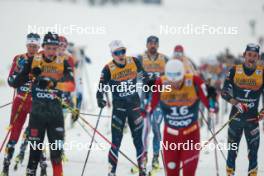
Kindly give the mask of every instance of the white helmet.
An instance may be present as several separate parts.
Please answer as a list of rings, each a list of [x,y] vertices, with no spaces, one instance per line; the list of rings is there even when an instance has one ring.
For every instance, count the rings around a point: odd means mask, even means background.
[[[165,68],[165,74],[167,78],[171,81],[179,81],[183,79],[185,74],[185,71],[183,63],[179,60],[175,60],[177,59],[173,60],[169,60],[166,65]]]
[[[121,40],[115,40],[111,41],[111,43],[109,45],[109,46],[111,50],[111,52],[112,52],[120,48],[125,48],[125,47]]]

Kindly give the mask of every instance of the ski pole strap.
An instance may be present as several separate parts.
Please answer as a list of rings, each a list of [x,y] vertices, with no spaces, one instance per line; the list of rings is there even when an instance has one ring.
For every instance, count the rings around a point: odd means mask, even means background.
[[[204,121],[207,125],[209,128],[209,123],[206,119],[203,112],[202,112],[200,108],[199,110],[202,116],[202,120],[204,120]],[[221,153],[221,155],[222,155],[224,160],[227,161],[226,157],[221,149],[219,149]],[[214,135],[214,131],[211,130],[213,129],[208,128],[208,129],[212,135],[213,136]],[[216,140],[216,135],[214,138],[215,143],[218,145],[219,143],[217,139]],[[213,126],[214,129],[214,124],[212,124]]]

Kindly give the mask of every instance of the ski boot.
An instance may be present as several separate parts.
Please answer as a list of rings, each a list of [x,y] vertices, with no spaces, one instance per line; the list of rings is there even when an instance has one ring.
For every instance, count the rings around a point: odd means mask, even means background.
[[[26,172],[26,176],[36,176],[36,170],[35,169],[31,169],[27,168]]]
[[[11,161],[11,160],[13,156],[14,151],[14,147],[16,143],[15,141],[10,141],[7,145],[5,149],[5,156],[3,165],[3,169],[1,175],[2,176],[8,176],[9,174],[9,168]]]
[[[147,176],[147,174],[146,169],[141,169],[139,172],[139,176]]]
[[[135,174],[139,172],[138,166],[133,166],[130,171],[132,174]]]
[[[160,169],[159,160],[159,155],[154,155],[152,161],[152,169]]]
[[[226,167],[228,168],[226,168],[227,176],[234,176],[235,172],[233,168]]]
[[[116,174],[114,173],[108,173],[108,176],[116,176]]]
[[[24,159],[24,155],[25,153],[21,151],[16,157],[15,160],[14,170],[17,170],[18,169],[18,165],[19,163],[22,164]]]
[[[3,170],[2,171],[0,175],[3,176],[9,176],[9,172],[10,160],[6,158],[4,158]]]
[[[15,158],[15,163],[14,168],[15,172],[18,168],[18,164],[21,163],[21,157],[19,153]]]
[[[40,172],[40,176],[47,176],[47,171],[46,170],[47,166],[46,159],[46,150],[44,149],[41,154],[40,160],[39,164],[40,162],[40,167],[41,171]]]
[[[152,161],[152,168],[149,172],[148,175],[151,176],[156,175],[156,173],[160,170],[159,159],[159,155],[154,155]]]
[[[144,168],[146,168],[148,160],[147,153],[145,153],[143,159],[142,164],[141,162],[141,167]],[[133,174],[139,173],[139,166],[133,166],[130,171],[132,175]]]
[[[47,169],[47,163],[42,161],[40,163],[41,172],[40,170],[40,176],[47,176],[47,172],[46,167]]]

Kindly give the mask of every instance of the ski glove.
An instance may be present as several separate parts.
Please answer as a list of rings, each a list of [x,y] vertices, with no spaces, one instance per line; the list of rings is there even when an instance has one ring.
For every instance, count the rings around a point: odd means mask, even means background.
[[[74,109],[72,112],[72,121],[75,122],[78,120],[80,112],[79,109]]]
[[[40,77],[38,80],[38,84],[39,88],[44,89],[50,89],[55,88],[57,83],[55,79],[47,77]]]
[[[105,100],[101,99],[97,99],[97,103],[99,108],[104,108],[107,104],[107,102]]]
[[[235,106],[240,113],[244,113],[248,111],[249,109],[247,105],[248,104],[242,103],[237,103]]]
[[[30,59],[20,58],[17,63],[18,63],[18,66],[20,69],[19,73],[20,71],[23,75],[27,75],[29,74],[31,69],[32,59]]]
[[[34,67],[32,70],[32,74],[36,77],[38,77],[41,73],[42,72],[40,67]]]

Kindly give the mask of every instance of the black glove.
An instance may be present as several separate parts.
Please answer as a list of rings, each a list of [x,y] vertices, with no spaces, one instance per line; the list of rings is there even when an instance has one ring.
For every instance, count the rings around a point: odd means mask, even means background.
[[[26,59],[22,58],[19,62],[18,60],[19,63],[19,67],[22,69],[20,69],[22,74],[24,75],[28,75],[30,72],[31,71],[32,59]]]
[[[36,77],[38,77],[41,73],[42,71],[40,67],[34,67],[32,70],[32,74]]]
[[[72,116],[71,117],[73,122],[76,122],[78,120],[80,112],[79,109],[74,109],[72,112]]]
[[[162,111],[166,114],[170,114],[174,111],[170,108],[171,107],[163,103],[160,103],[160,107]]]
[[[107,104],[107,102],[105,100],[101,99],[97,99],[97,103],[99,108],[104,108]]]
[[[51,89],[56,87],[56,80],[55,80],[52,78],[44,77],[40,77],[38,80],[38,84],[39,88],[43,89],[50,88],[48,89],[52,88]]]

